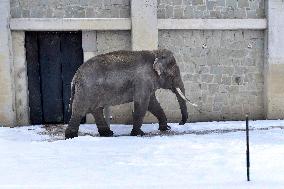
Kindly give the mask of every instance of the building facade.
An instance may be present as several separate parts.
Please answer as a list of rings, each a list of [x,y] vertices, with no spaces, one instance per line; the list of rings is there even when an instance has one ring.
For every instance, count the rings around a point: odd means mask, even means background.
[[[173,0],[1,0],[0,5],[0,28],[1,32],[0,55],[0,125],[26,125],[31,123],[31,97],[33,93],[28,71],[31,62],[28,57],[31,52],[27,43],[27,32],[79,32],[84,61],[95,55],[116,50],[151,50],[161,48],[166,48],[174,52],[181,72],[188,98],[199,105],[201,112],[188,105],[190,121],[242,120],[247,113],[253,119],[273,119],[284,118],[284,36],[284,2],[280,0]],[[158,90],[156,94],[170,122],[178,122],[181,116],[179,108],[175,95],[165,90]],[[131,123],[133,105],[129,103],[111,108],[114,123]],[[148,112],[144,122],[154,122],[158,121]],[[93,117],[87,114],[87,122],[93,122]],[[42,106],[42,111],[49,111]],[[45,90],[40,92],[45,94]]]

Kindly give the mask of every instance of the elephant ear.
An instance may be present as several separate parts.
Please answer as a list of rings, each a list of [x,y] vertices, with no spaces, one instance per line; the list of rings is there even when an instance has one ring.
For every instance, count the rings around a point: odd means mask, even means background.
[[[162,66],[160,62],[158,62],[158,58],[155,58],[153,65],[153,68],[160,77],[161,73],[161,68]]]

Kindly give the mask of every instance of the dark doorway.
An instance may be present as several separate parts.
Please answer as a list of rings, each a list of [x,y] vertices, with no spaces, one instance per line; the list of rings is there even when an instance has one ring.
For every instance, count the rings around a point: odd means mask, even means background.
[[[28,78],[29,99],[30,113],[30,120],[32,124],[41,124],[50,123],[54,124],[59,123],[67,123],[70,118],[70,113],[68,110],[69,105],[71,81],[76,71],[83,62],[82,37],[81,32],[26,32],[25,37],[26,54]]]

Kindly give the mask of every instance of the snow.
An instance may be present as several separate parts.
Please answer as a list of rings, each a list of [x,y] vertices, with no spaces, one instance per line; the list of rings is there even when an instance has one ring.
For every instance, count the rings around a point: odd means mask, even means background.
[[[189,123],[183,126],[174,123],[170,124],[172,132],[162,134],[157,130],[158,124],[146,124],[141,128],[148,134],[144,137],[133,137],[129,136],[132,127],[127,125],[110,125],[116,137],[97,137],[98,133],[95,125],[80,125],[80,137],[70,140],[63,140],[62,127],[61,132],[47,132],[46,127],[40,126],[31,126],[12,128],[0,127],[0,188],[37,188],[154,188],[283,188],[284,182],[284,120],[263,121],[250,121],[251,172],[251,182],[246,182],[246,161],[245,156],[246,148],[244,127],[244,121]]]

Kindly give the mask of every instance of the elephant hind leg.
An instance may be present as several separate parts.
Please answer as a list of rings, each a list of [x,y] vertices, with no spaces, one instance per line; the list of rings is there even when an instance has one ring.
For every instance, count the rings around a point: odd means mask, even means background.
[[[81,121],[84,116],[85,115],[74,113],[72,113],[71,118],[69,122],[68,126],[65,131],[65,139],[74,138],[74,137],[78,137],[78,132],[80,124]]]
[[[103,107],[99,107],[98,109],[97,107],[93,113],[94,118],[95,116],[95,121],[97,125],[98,131],[101,137],[102,136],[108,137],[113,136],[113,131],[111,131],[109,126],[104,117],[103,111]]]
[[[87,113],[87,109],[88,107],[83,103],[80,102],[84,102],[77,97],[79,96],[75,96],[75,97],[72,103],[72,112],[70,120],[68,124],[68,126],[65,131],[65,139],[67,139],[71,138],[78,137],[78,132],[81,121],[86,114]]]

